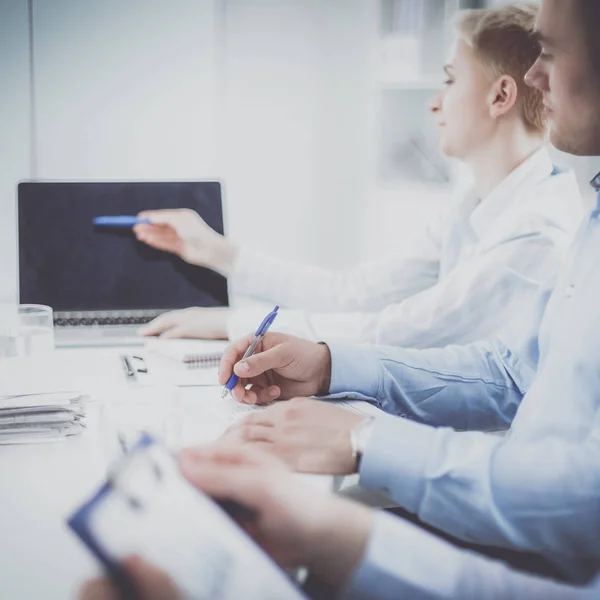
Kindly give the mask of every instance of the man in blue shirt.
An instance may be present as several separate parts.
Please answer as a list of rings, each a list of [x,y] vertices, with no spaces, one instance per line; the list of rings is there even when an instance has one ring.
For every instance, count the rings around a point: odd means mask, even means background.
[[[562,272],[497,340],[430,350],[322,345],[274,333],[264,339],[261,353],[239,363],[250,339],[242,339],[227,351],[221,367],[221,381],[226,381],[232,369],[243,378],[233,392],[238,400],[257,404],[299,395],[346,396],[370,400],[390,414],[371,420],[345,413],[341,408],[304,402],[272,407],[249,419],[236,433],[246,442],[274,451],[299,470],[346,473],[359,468],[361,485],[390,493],[398,504],[432,526],[468,542],[544,554],[565,576],[577,581],[586,581],[600,567],[600,286],[600,203],[584,220]],[[579,155],[600,155],[600,55],[594,30],[581,35],[582,23],[594,22],[584,15],[599,5],[578,0],[546,0],[538,21],[543,51],[525,80],[543,92],[551,123],[551,141],[559,148]],[[506,437],[480,432],[511,427]],[[354,440],[354,453],[363,456],[358,466],[350,451]],[[599,176],[591,183],[600,192]]]

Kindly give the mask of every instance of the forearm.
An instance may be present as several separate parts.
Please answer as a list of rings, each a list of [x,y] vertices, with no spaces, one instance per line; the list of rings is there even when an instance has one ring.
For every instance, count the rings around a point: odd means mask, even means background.
[[[371,510],[358,504],[345,500],[336,498],[330,503],[329,510],[321,515],[316,528],[312,533],[309,545],[309,557],[306,565],[311,573],[334,588],[341,589],[349,580],[359,564],[365,552],[373,520],[373,514]]]
[[[399,518],[380,513],[374,519],[370,537],[364,556],[342,594],[343,600],[395,600],[399,598],[418,598],[422,600],[526,600],[533,598],[544,598],[548,600],[584,600],[587,596],[584,590],[512,571],[503,564],[457,548],[424,530]]]
[[[232,289],[236,295],[254,297],[290,308],[321,311],[376,311],[391,303],[412,295],[436,282],[438,265],[436,261],[407,259],[403,262],[392,260],[366,263],[346,272],[335,272],[316,266],[298,264],[274,258],[266,254],[244,249],[237,258],[231,279]],[[407,271],[405,276],[401,276],[404,265]]]

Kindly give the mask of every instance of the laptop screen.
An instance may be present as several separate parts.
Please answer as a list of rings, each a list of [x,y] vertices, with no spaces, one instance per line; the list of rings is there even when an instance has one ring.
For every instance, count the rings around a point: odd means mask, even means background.
[[[224,232],[220,183],[216,182],[88,182],[77,183],[32,182],[19,184],[18,191],[20,303],[43,303],[58,311],[83,311],[173,309],[191,306],[223,306],[228,304],[227,282],[225,278],[210,270],[190,265],[171,254],[154,249],[136,240],[131,228],[101,227],[92,225],[94,217],[108,215],[135,215],[142,210],[188,208],[198,212],[211,227],[220,233]]]

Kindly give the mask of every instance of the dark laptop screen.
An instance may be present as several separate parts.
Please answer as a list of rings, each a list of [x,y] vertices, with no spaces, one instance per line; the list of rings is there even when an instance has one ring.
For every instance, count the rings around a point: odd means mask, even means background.
[[[137,241],[131,229],[94,227],[93,217],[107,215],[134,215],[145,209],[190,208],[199,213],[211,227],[220,233],[224,232],[220,183],[216,182],[105,182],[68,183],[33,182],[19,184],[18,192],[20,302],[48,304],[56,311],[168,309],[192,306],[220,306],[228,304],[226,279],[210,270],[189,265],[173,255],[153,249]]]

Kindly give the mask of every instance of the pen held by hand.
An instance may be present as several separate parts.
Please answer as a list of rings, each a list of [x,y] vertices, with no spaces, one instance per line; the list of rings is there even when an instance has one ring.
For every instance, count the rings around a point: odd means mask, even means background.
[[[244,354],[241,360],[243,360],[253,355],[262,339],[269,329],[272,323],[278,314],[279,306],[275,306],[273,310],[264,318],[261,324],[260,324],[250,345]],[[220,398],[225,398],[233,389],[238,382],[239,378],[234,371],[225,385]]]

